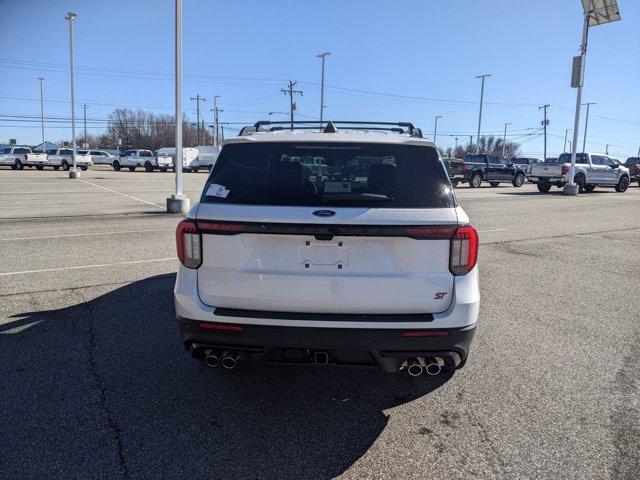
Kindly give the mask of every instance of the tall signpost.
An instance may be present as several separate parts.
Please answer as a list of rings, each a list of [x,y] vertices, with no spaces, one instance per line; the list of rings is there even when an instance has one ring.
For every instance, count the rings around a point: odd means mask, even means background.
[[[577,144],[578,140],[580,114],[587,48],[588,32],[590,26],[596,26],[620,20],[621,18],[617,4],[617,0],[581,0],[583,5],[584,17],[582,40],[581,46],[580,55],[573,58],[573,65],[572,72],[571,87],[577,89],[573,134],[573,140],[571,143],[571,164],[569,172],[569,180],[565,185],[563,191],[564,195],[578,195],[579,191],[579,187],[574,183]]]

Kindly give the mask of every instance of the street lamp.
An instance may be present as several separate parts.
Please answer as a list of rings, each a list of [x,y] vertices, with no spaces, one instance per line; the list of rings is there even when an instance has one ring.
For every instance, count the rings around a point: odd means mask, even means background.
[[[42,142],[42,151],[44,154],[45,148],[45,140],[44,117],[43,94],[43,83],[45,79],[44,77],[36,77],[39,81],[40,85],[40,92],[41,114],[41,120]]]
[[[506,138],[507,126],[512,124],[511,122],[507,122],[504,126],[504,131],[502,149],[502,157],[505,157],[506,142]]]
[[[77,18],[77,14],[73,12],[68,12],[67,16],[65,16],[65,20],[67,20],[69,24],[70,60],[70,78],[71,100],[71,117],[72,139],[72,166],[69,172],[69,178],[76,178],[80,177],[80,172],[77,171],[76,164],[76,151],[75,124],[75,103],[74,80],[74,59],[73,36],[73,21]]]
[[[325,107],[324,104],[324,87],[325,65],[325,57],[332,54],[329,52],[325,52],[320,54],[316,55],[317,58],[321,58],[321,87],[320,110],[320,128],[322,128],[323,118],[323,111]]]
[[[616,0],[582,0],[584,21],[583,22],[583,31],[580,51],[580,55],[573,58],[573,62],[571,86],[577,89],[573,134],[573,139],[571,147],[571,165],[569,171],[569,180],[565,185],[563,191],[564,195],[577,195],[579,192],[579,188],[574,182],[576,154],[580,116],[581,103],[587,48],[588,30],[590,26],[595,26],[620,20],[620,15]]]
[[[437,131],[438,118],[439,119],[443,117],[439,115],[437,116],[435,116],[434,135],[433,140],[434,144],[436,143]]]
[[[491,77],[491,74],[484,74],[475,77],[481,79],[481,93],[480,100],[479,115],[478,124],[477,137],[476,150],[476,154],[480,153],[479,150],[480,146],[480,135],[481,127],[482,113],[483,105],[484,85],[486,77]]]
[[[182,0],[175,0],[175,145],[175,157],[174,161],[175,181],[175,194],[172,194],[166,201],[166,207],[168,212],[173,213],[187,213],[190,206],[190,199],[183,194],[182,175],[183,160],[182,131]]]

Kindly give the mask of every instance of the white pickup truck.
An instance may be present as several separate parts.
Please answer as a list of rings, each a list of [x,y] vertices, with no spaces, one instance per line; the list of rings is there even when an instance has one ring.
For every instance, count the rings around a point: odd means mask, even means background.
[[[53,167],[54,170],[58,170],[61,168],[67,172],[73,165],[73,148],[58,148],[56,149],[50,149],[46,151],[47,157],[46,167],[47,166]],[[89,154],[80,154],[76,150],[76,166],[85,172],[93,163]]]
[[[143,167],[146,171],[151,172],[158,168],[157,162],[157,158],[151,150],[137,149],[132,150],[127,150],[122,154],[118,160],[114,160],[112,164],[114,170],[119,171],[123,168],[128,168],[131,172],[135,171],[137,167]]]
[[[619,165],[606,155],[594,153],[577,153],[576,158],[574,181],[579,187],[579,193],[592,192],[597,187],[613,187],[618,192],[625,192],[630,182],[629,170],[625,167]],[[569,180],[568,176],[570,170],[571,154],[563,153],[558,158],[556,162],[552,163],[547,162],[530,166],[531,170],[527,177],[529,181],[536,183],[539,191],[545,193],[550,191],[552,185],[562,188]]]
[[[21,170],[26,166],[35,166],[37,170],[42,170],[47,161],[47,154],[33,153],[30,147],[6,147],[0,150],[0,165],[10,166],[14,170]]]

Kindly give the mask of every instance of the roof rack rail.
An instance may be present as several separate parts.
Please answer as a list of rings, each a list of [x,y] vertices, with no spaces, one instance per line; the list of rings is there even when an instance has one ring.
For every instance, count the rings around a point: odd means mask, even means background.
[[[407,134],[413,137],[423,138],[421,129],[417,128],[410,122],[357,121],[349,121],[345,120],[337,121],[325,121],[321,122],[312,120],[295,121],[281,121],[261,120],[256,122],[253,126],[247,126],[242,128],[239,135],[249,135],[253,133],[264,131],[275,131],[288,129],[287,126],[293,130],[317,130],[327,133],[336,133],[339,125],[349,130],[364,130],[387,131],[403,134]]]

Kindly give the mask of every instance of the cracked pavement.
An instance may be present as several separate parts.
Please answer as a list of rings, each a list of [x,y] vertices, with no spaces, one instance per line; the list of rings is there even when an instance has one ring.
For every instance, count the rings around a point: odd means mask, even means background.
[[[640,188],[634,184],[625,195],[604,191],[569,199],[558,194],[538,195],[531,186],[455,190],[480,233],[481,315],[468,364],[454,375],[428,379],[365,370],[270,367],[219,374],[200,365],[182,349],[173,316],[172,288],[177,261],[161,259],[174,256],[173,229],[178,219],[102,189],[66,180],[61,172],[0,171],[0,261],[0,478],[23,479],[56,478],[413,478],[640,479],[640,378],[638,309],[640,237]],[[172,187],[172,175],[94,170],[84,177],[93,182],[161,205]],[[194,198],[207,175],[185,175],[186,189]]]

